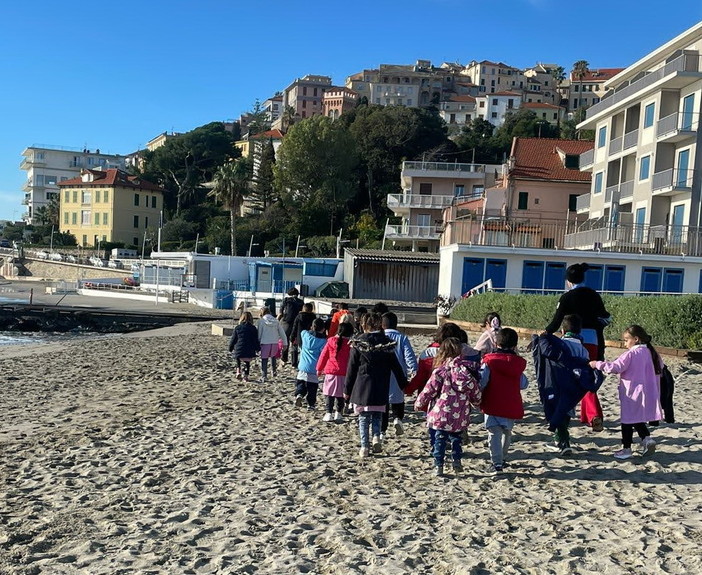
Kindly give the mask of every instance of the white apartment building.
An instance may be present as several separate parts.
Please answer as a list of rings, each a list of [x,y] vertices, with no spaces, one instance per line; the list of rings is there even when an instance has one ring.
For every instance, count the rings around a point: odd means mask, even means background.
[[[43,206],[47,206],[52,199],[58,197],[59,189],[57,183],[79,176],[82,169],[108,169],[112,168],[124,170],[126,166],[126,157],[121,155],[105,154],[98,149],[93,151],[85,149],[35,144],[26,148],[21,154],[24,158],[20,164],[20,169],[27,171],[27,180],[23,186],[24,196],[22,204],[27,206],[27,211],[23,213],[22,218],[27,224],[32,224],[37,210]]]
[[[478,99],[478,108],[480,117],[497,127],[502,126],[508,113],[515,113],[522,103],[522,92],[510,91],[505,92],[497,92],[485,95]]]
[[[666,253],[670,250],[700,256],[699,227],[701,223],[702,156],[698,147],[700,139],[699,123],[702,104],[702,26],[701,22],[639,60],[605,83],[607,91],[599,102],[588,108],[586,118],[577,128],[595,130],[595,149],[580,157],[580,168],[593,172],[591,192],[579,199],[578,212],[588,214],[592,223],[603,222],[616,229],[617,235],[628,229],[628,237],[617,237],[613,240],[655,247],[658,253]]]

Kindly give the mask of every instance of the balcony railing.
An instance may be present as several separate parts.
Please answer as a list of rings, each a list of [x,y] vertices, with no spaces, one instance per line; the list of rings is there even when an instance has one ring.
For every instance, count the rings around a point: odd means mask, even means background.
[[[699,117],[699,113],[680,113],[676,112],[659,120],[656,125],[656,134],[657,138],[668,138],[680,135],[689,136],[693,135],[698,130]]]
[[[587,166],[592,166],[594,162],[594,149],[592,149],[580,154],[579,164],[580,170]]]
[[[451,205],[454,199],[454,196],[442,195],[406,194],[389,194],[387,198],[387,204],[389,209],[398,208],[414,208],[437,209],[442,209]]]
[[[440,162],[406,161],[402,163],[402,171],[412,170],[421,171],[425,171],[444,172],[452,174],[456,172],[467,173],[485,173],[485,164],[460,163]]]
[[[403,225],[386,225],[385,234],[386,239],[395,240],[438,240],[440,236],[439,229],[437,226]]]
[[[638,136],[639,132],[638,129],[625,134],[623,141],[623,149],[625,150],[636,146],[638,142]]]
[[[618,153],[622,151],[623,143],[623,135],[610,141],[609,146],[609,154],[612,155]]]
[[[687,190],[691,189],[694,175],[694,170],[690,169],[684,170],[674,168],[653,174],[652,181],[652,192],[664,190]]]
[[[633,180],[628,180],[630,181],[622,182],[619,186],[619,201],[620,203],[627,199],[633,198],[634,182]]]
[[[441,245],[462,244],[543,249],[593,250],[609,252],[702,256],[702,228],[687,226],[642,225],[606,220],[602,218],[583,223],[555,221],[534,221],[495,217],[491,218],[478,217],[454,220],[446,223],[441,238]]]
[[[576,201],[576,211],[589,210],[590,206],[591,199],[591,195],[592,194],[588,193],[577,196]]]
[[[618,203],[620,198],[619,189],[619,184],[605,188],[605,203]]]
[[[587,109],[586,116],[589,119],[602,112],[620,103],[631,96],[646,89],[662,79],[674,74],[681,72],[700,72],[700,56],[687,54],[683,54],[667,63],[663,66],[647,74],[643,77],[618,90],[609,93],[604,96],[599,103],[593,105]]]

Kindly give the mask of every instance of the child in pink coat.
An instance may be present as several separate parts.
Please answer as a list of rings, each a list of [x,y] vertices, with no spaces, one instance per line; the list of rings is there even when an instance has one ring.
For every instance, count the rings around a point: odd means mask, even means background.
[[[634,429],[641,438],[641,456],[655,452],[655,441],[651,438],[646,422],[659,420],[663,418],[660,402],[660,379],[663,363],[659,355],[651,343],[651,338],[641,326],[631,324],[623,333],[623,340],[627,351],[612,362],[602,361],[591,361],[590,366],[607,374],[614,373],[619,374],[619,393],[621,417],[622,449],[615,452],[614,457],[618,459],[628,459],[634,456],[631,449]]]
[[[453,457],[453,467],[455,474],[462,470],[461,460],[462,456],[462,436],[470,421],[471,405],[478,407],[482,398],[475,363],[462,357],[463,346],[458,338],[449,337],[441,342],[435,362],[436,366],[428,382],[415,401],[415,409],[419,411],[427,411],[427,426],[435,431],[434,450],[435,471],[437,476],[443,475],[446,444],[450,441]]]
[[[326,405],[326,412],[323,418],[323,422],[335,422],[339,423],[343,421],[344,399],[343,394],[346,373],[350,355],[350,347],[349,342],[354,330],[352,324],[347,322],[339,322],[336,335],[328,339],[320,355],[316,368],[319,376],[324,375],[323,389]]]

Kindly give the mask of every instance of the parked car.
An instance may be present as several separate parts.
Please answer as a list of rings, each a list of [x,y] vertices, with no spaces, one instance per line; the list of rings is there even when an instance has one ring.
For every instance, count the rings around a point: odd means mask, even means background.
[[[49,255],[47,252],[43,251],[39,251],[34,253],[35,257],[39,259],[48,259]]]
[[[90,258],[89,259],[90,263],[95,266],[100,267],[104,267],[104,263],[103,260],[95,256],[94,256]]]
[[[68,254],[70,255],[66,255],[65,260],[67,262],[72,263],[76,263],[77,260],[76,260],[75,256]]]
[[[61,254],[56,252],[51,252],[53,253],[49,254],[49,259],[55,261],[63,261],[63,257]]]
[[[5,239],[0,239],[0,247],[3,248],[11,248],[12,246],[11,242],[9,240]]]
[[[108,267],[115,269],[121,269],[124,267],[121,261],[115,260],[109,260],[108,265]]]

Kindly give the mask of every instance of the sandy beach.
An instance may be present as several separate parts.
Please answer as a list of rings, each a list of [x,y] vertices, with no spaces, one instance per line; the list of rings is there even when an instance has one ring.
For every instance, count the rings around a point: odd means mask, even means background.
[[[54,345],[0,348],[0,573],[8,575],[65,574],[289,574],[422,573],[442,575],[555,574],[702,574],[702,455],[701,444],[702,367],[679,360],[670,361],[676,384],[677,423],[653,430],[659,450],[651,457],[616,462],[611,454],[620,441],[615,378],[610,376],[602,388],[606,430],[598,435],[577,424],[573,430],[574,455],[564,459],[544,449],[546,434],[530,361],[530,388],[524,393],[527,417],[515,426],[515,440],[504,475],[486,475],[485,431],[476,423],[469,431],[472,442],[465,447],[464,473],[436,479],[432,474],[425,428],[419,415],[409,410],[404,436],[387,440],[384,453],[365,460],[358,459],[358,434],[353,417],[342,424],[322,424],[322,414],[293,409],[293,371],[287,367],[268,385],[235,381],[226,338],[211,336],[209,323],[184,325],[143,333],[75,340]],[[427,337],[412,337],[416,353],[425,348]]]

